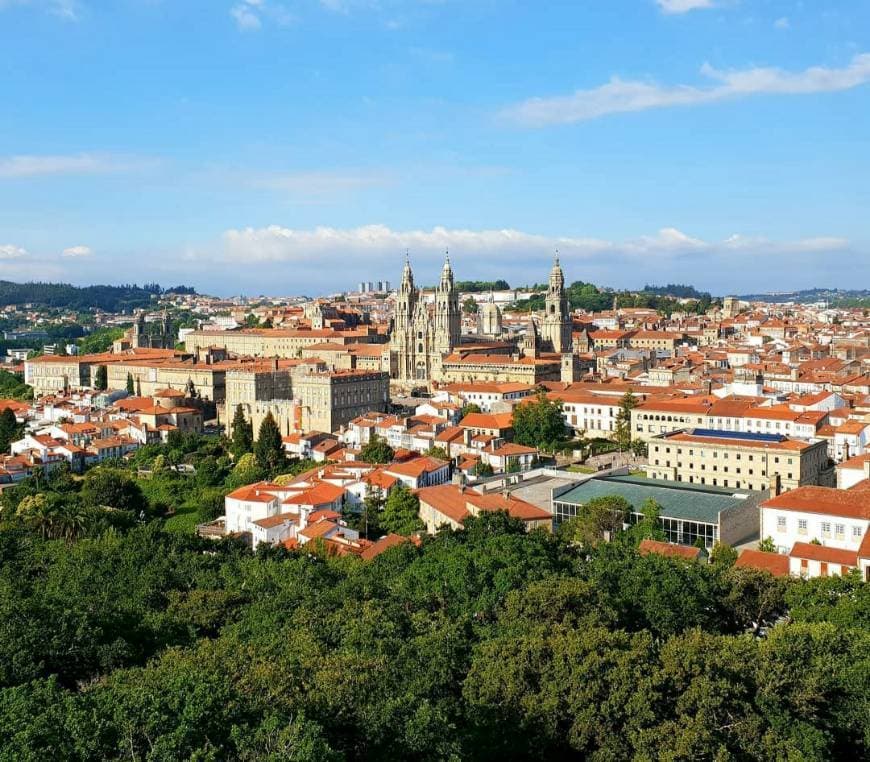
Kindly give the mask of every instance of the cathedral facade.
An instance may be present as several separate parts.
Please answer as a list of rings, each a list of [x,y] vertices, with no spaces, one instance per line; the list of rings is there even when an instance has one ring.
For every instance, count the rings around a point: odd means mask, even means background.
[[[435,290],[434,309],[430,309],[420,290],[415,286],[410,263],[407,259],[398,291],[390,347],[393,354],[396,379],[401,382],[427,384],[430,380],[440,378],[442,358],[452,352],[460,343],[461,325],[461,313],[452,270],[448,255],[443,266],[439,283]]]

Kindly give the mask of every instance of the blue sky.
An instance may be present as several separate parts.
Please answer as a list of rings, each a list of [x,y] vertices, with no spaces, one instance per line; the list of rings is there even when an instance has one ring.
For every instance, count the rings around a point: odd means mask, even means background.
[[[214,293],[323,293],[353,287],[358,280],[398,279],[406,247],[420,281],[434,280],[447,247],[459,278],[505,278],[516,284],[545,279],[554,248],[559,248],[567,277],[618,287],[679,281],[720,293],[814,286],[870,287],[870,2],[763,0],[248,0],[0,0],[0,278],[92,282],[187,282]]]

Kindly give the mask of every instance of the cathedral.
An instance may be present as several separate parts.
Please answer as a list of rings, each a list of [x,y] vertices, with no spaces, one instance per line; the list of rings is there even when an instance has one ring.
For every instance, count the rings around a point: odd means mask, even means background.
[[[415,286],[412,270],[407,257],[397,295],[389,349],[391,373],[395,380],[405,386],[428,386],[430,382],[481,381],[539,382],[546,380],[573,381],[577,372],[577,359],[573,353],[572,318],[562,269],[557,255],[550,273],[548,289],[545,296],[545,311],[539,326],[531,315],[525,332],[515,346],[502,340],[501,313],[491,297],[478,314],[478,335],[486,338],[471,342],[471,349],[461,348],[461,309],[449,257],[445,261],[433,301]]]
[[[400,381],[428,383],[430,379],[439,378],[443,356],[451,353],[460,343],[461,327],[461,313],[452,270],[448,255],[443,266],[439,283],[435,290],[434,313],[430,313],[430,308],[419,289],[415,286],[410,263],[407,258],[398,292],[390,348],[395,357],[396,378]]]

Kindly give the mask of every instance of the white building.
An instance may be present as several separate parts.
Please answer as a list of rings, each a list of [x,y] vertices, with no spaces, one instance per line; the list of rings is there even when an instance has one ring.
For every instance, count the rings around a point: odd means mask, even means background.
[[[771,498],[761,504],[761,538],[772,538],[778,552],[789,556],[790,573],[802,576],[824,576],[841,573],[852,568],[860,568],[863,578],[870,580],[870,490],[859,487],[845,490],[813,486],[800,487]]]

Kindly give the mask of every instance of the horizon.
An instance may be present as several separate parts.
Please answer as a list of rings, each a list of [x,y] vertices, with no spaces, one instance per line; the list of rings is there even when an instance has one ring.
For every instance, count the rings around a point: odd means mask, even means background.
[[[558,247],[568,278],[623,290],[649,283],[688,283],[714,294],[783,291],[870,283],[870,135],[870,7],[836,1],[823,8],[781,0],[627,0],[588,7],[540,8],[527,3],[394,0],[234,0],[183,4],[125,1],[107,10],[93,0],[0,0],[0,36],[7,54],[0,162],[0,278],[19,281],[195,283],[204,293],[332,293],[353,288],[359,280],[396,280],[406,248],[411,250],[421,282],[436,278],[444,249],[456,252],[462,279],[503,278],[512,283],[539,281]]]

